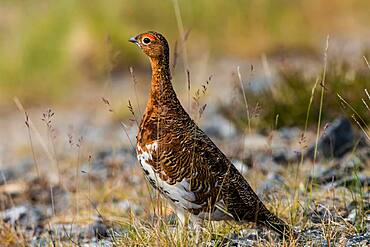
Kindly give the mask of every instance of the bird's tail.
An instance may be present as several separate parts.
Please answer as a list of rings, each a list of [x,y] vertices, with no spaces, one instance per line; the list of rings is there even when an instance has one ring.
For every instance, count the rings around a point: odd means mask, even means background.
[[[269,212],[259,219],[258,218],[258,223],[263,225],[277,232],[281,235],[286,239],[288,240],[295,236],[295,232],[294,231],[289,225],[279,218],[273,214]]]

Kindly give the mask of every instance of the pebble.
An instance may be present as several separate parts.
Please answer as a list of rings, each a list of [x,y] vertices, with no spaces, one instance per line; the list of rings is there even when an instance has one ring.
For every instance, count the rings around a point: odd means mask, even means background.
[[[272,172],[268,174],[267,177],[261,185],[257,188],[256,192],[259,196],[263,198],[267,196],[272,196],[275,191],[282,191],[287,188],[286,184],[285,183],[285,179],[281,176],[273,172]]]
[[[10,224],[14,226],[19,225],[25,228],[29,226],[32,227],[42,224],[42,221],[45,219],[44,210],[32,206],[26,205],[20,205],[11,208],[4,211],[0,212],[0,218],[5,222]]]
[[[217,114],[214,114],[207,118],[207,121],[204,121],[201,127],[202,127],[203,131],[210,137],[212,138],[223,139],[231,139],[236,133],[236,129],[233,123],[225,118],[221,115]]]
[[[33,162],[31,159],[26,159],[21,162],[13,166],[4,168],[5,169],[0,169],[0,185],[2,185],[13,180],[19,179],[23,177],[27,174],[29,173],[32,168],[34,163]]]
[[[139,205],[132,202],[128,200],[123,200],[116,203],[115,204],[116,207],[125,212],[130,211],[131,211],[135,214],[139,214],[143,212],[143,208]]]
[[[370,246],[370,231],[367,232],[358,234],[349,237],[345,246],[348,247],[355,247]]]
[[[332,158],[339,158],[343,157],[346,153],[350,152],[359,142],[363,143],[361,136],[356,136],[353,130],[350,120],[344,117],[341,117],[336,119],[331,123],[328,126],[324,131],[318,142],[317,149],[318,157],[327,159]],[[315,144],[313,144],[308,150],[305,154],[305,157],[313,160],[315,151]],[[365,144],[361,144],[362,147]]]

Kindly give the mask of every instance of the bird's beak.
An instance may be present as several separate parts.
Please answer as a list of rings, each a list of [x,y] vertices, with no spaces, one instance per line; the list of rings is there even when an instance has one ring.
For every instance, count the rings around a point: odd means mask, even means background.
[[[135,37],[131,37],[128,41],[133,43],[137,45],[138,47],[139,45],[139,44]]]

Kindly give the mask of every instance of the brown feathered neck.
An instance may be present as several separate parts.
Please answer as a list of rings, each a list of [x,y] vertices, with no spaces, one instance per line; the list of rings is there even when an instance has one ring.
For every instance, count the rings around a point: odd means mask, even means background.
[[[164,51],[162,55],[158,57],[154,57],[150,58],[152,72],[151,85],[150,100],[152,104],[165,104],[170,103],[173,101],[177,101],[177,98],[171,82],[171,75],[169,65],[169,53],[168,49],[164,49]]]

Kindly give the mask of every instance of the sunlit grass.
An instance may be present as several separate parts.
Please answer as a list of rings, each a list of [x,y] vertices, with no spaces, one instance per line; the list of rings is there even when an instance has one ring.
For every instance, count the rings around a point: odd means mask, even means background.
[[[312,89],[316,80],[314,75],[307,76],[305,72],[304,68],[292,68],[281,66],[278,72],[278,80],[271,85],[259,91],[254,91],[249,88],[245,88],[245,93],[252,105],[259,104],[261,108],[258,121],[254,121],[261,127],[267,127],[272,128],[277,114],[279,115],[279,126],[296,126],[305,127],[315,125],[318,121],[318,113],[320,109],[320,93],[312,97]],[[362,95],[370,80],[370,72],[364,68],[354,68],[345,61],[332,61],[329,57],[327,68],[325,89],[321,84],[317,85],[317,91],[325,90],[325,100],[322,107],[322,121],[329,121],[341,115],[346,115],[350,118],[353,112],[350,108],[341,102],[337,95],[338,94],[348,101],[355,110],[364,118],[364,122],[370,122],[370,116],[367,109],[359,95]],[[221,111],[241,129],[248,127],[246,118],[244,113],[245,109],[244,104],[237,104],[232,106],[233,107],[221,105]],[[310,104],[310,117],[307,122],[307,105]],[[237,96],[242,101],[243,93]],[[232,112],[227,110],[232,108]]]

